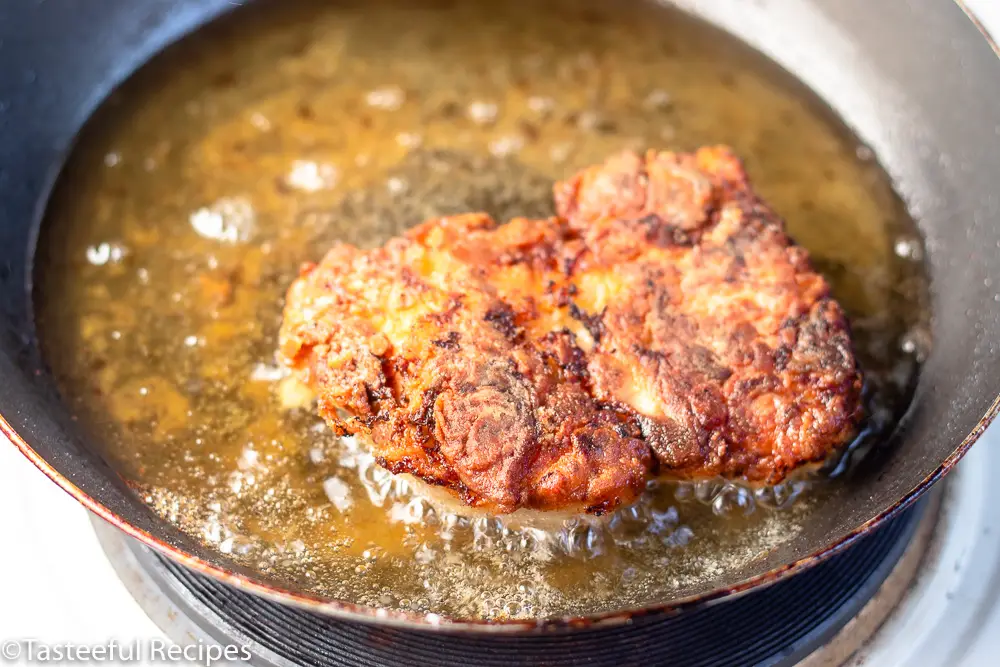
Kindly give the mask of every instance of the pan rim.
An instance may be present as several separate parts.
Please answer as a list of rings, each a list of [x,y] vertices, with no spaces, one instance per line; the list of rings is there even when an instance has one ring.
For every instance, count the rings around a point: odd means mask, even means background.
[[[984,415],[941,464],[886,509],[833,542],[807,555],[731,585],[718,587],[703,593],[679,597],[671,602],[577,616],[563,616],[533,619],[511,619],[489,620],[390,610],[292,591],[224,568],[169,544],[130,522],[82,490],[35,451],[0,411],[0,430],[22,454],[53,482],[94,514],[149,548],[194,571],[239,589],[279,603],[342,620],[389,625],[413,630],[445,632],[468,631],[496,634],[512,634],[526,631],[589,627],[607,627],[629,622],[642,616],[659,614],[670,615],[716,603],[733,596],[741,595],[799,573],[847,549],[860,538],[908,508],[955,466],[978,440],[1000,412],[1000,395],[994,397]],[[967,16],[995,53],[1000,57],[1000,47],[962,0],[954,0],[954,4]]]

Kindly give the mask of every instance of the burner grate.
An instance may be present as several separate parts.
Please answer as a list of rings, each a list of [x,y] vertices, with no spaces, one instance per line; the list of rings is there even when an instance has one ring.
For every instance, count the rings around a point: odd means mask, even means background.
[[[333,619],[277,604],[240,591],[186,569],[137,545],[133,547],[141,564],[157,579],[166,594],[205,632],[222,643],[245,643],[254,655],[253,664],[268,666],[427,666],[475,665],[485,667],[608,665],[670,665],[676,667],[702,667],[732,665],[792,665],[822,645],[860,611],[892,569],[912,537],[926,503],[922,503],[860,540],[848,550],[790,579],[730,601],[688,611],[672,617],[637,619],[632,625],[523,635],[491,636],[408,630]]]

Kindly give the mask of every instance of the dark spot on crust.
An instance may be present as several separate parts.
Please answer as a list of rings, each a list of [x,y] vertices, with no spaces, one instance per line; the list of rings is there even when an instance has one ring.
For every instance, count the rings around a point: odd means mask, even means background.
[[[635,429],[630,429],[628,424],[624,422],[620,422],[615,424],[614,428],[617,434],[621,437],[636,437],[636,434],[632,432]]]
[[[687,350],[687,359],[693,369],[707,378],[717,382],[723,382],[732,375],[732,371],[718,364],[712,352],[703,346],[699,345],[691,345]]]
[[[364,387],[366,398],[373,411],[379,402],[387,398],[391,398],[391,394],[388,389],[388,388],[383,385],[373,387],[367,384]]]
[[[421,398],[420,406],[413,414],[411,418],[411,422],[419,426],[433,427],[434,423],[433,413],[436,400],[441,391],[439,387],[433,387],[424,391]]]
[[[484,318],[490,324],[509,341],[513,341],[517,339],[521,332],[515,321],[515,314],[509,305],[502,303],[490,308],[487,312]]]
[[[608,499],[601,503],[588,506],[585,511],[596,516],[602,516],[610,512],[619,506],[620,502],[616,499]]]
[[[460,337],[459,331],[450,331],[445,337],[431,341],[434,345],[440,348],[455,351],[462,349],[459,343]]]
[[[588,314],[576,305],[572,301],[569,305],[569,312],[570,316],[579,321],[589,333],[596,343],[600,343],[604,330],[603,318],[604,312],[593,314]]]
[[[599,445],[592,437],[587,434],[578,434],[575,439],[580,445],[582,450],[587,454],[599,452]]]
[[[777,371],[781,371],[785,369],[792,353],[791,349],[788,346],[782,345],[775,350],[773,357],[774,369]]]
[[[637,222],[646,228],[646,237],[649,242],[659,247],[665,248],[674,247],[689,247],[694,245],[694,237],[679,226],[665,222],[659,215],[653,213],[640,218]]]
[[[565,255],[562,259],[562,271],[565,276],[569,276],[573,275],[577,265],[585,251],[581,249],[573,253]]]
[[[547,355],[568,375],[573,378],[582,379],[588,375],[586,355],[576,342],[576,337],[571,331],[564,329],[563,330],[550,332],[542,338],[543,352]]]
[[[459,313],[463,306],[464,299],[463,295],[457,295],[449,300],[445,308],[439,312],[427,314],[427,317],[434,320],[442,326],[446,325]]]

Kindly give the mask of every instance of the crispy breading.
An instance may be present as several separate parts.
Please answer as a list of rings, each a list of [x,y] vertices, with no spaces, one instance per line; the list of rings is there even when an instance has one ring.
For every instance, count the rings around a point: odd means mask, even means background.
[[[704,148],[694,153],[621,154],[554,187],[559,217],[543,220],[514,219],[502,225],[479,213],[427,221],[372,252],[337,244],[318,265],[308,265],[288,292],[280,349],[284,361],[317,392],[320,412],[338,431],[368,436],[380,465],[453,490],[468,504],[503,513],[521,508],[605,511],[633,499],[652,475],[679,479],[742,478],[754,483],[777,483],[798,467],[823,461],[852,436],[861,417],[861,383],[844,314],[803,249],[790,242],[781,220],[752,192],[739,160],[726,148]]]

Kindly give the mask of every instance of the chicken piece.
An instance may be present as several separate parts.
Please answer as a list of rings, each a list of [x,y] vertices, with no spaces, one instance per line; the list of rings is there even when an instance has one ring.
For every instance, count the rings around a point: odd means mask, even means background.
[[[318,265],[307,265],[288,293],[280,344],[282,359],[317,393],[320,414],[338,431],[369,437],[378,462],[393,473],[407,473],[454,491],[466,504],[503,514],[523,508],[601,513],[634,499],[651,476],[694,480],[721,476],[774,484],[799,467],[824,461],[853,435],[862,414],[861,383],[844,314],[802,250],[787,238],[782,221],[753,194],[739,160],[726,148],[704,148],[694,153],[622,154],[555,186],[558,217],[545,220],[515,219],[501,226],[481,213],[429,220],[372,252],[337,244]]]

